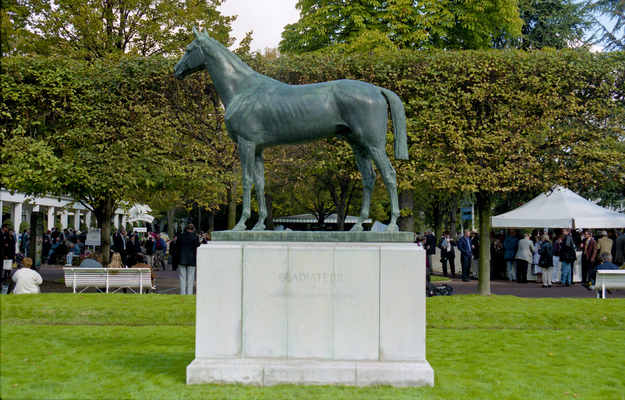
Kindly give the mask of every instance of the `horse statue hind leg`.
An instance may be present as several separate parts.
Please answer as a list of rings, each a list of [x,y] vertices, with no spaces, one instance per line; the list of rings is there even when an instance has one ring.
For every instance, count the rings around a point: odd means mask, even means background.
[[[251,190],[253,182],[256,191],[259,208],[259,217],[258,221],[252,230],[264,230],[266,227],[264,223],[267,216],[267,212],[264,191],[264,168],[263,163],[262,150],[258,150],[253,143],[239,138],[238,145],[242,169],[243,203],[243,208],[241,218],[233,229],[235,231],[241,231],[246,230],[246,222],[251,215]]]
[[[400,214],[396,181],[396,173],[386,153],[387,107],[386,98],[391,106],[391,112],[400,110],[403,116],[403,107],[398,97],[393,93],[381,88],[381,94],[385,97],[377,98],[375,103],[370,103],[370,108],[364,113],[353,110],[346,117],[349,121],[350,134],[348,140],[354,152],[363,183],[363,197],[361,211],[357,222],[351,231],[360,231],[364,230],[362,225],[369,216],[371,197],[376,175],[371,161],[373,160],[382,177],[388,192],[391,208],[391,219],[385,231],[391,232],[398,231],[397,220]],[[398,141],[397,128],[402,122],[395,113],[393,120],[396,136],[396,158],[403,159],[407,158],[407,149],[403,141]]]
[[[363,231],[364,229],[362,225],[369,216],[372,192],[375,181],[376,175],[371,161],[371,157],[366,148],[354,143],[350,143],[354,153],[359,171],[361,173],[363,189],[363,197],[361,211],[358,219],[356,223],[352,228],[351,231]]]
[[[385,231],[393,232],[399,230],[396,222],[399,216],[399,211],[398,196],[396,182],[396,173],[386,154],[384,147],[380,148],[352,144],[358,167],[362,177],[363,189],[363,197],[361,211],[356,224],[352,227],[351,231],[363,231],[364,229],[362,225],[369,216],[372,192],[376,175],[371,162],[372,158],[380,172],[388,192],[391,205],[391,219]]]

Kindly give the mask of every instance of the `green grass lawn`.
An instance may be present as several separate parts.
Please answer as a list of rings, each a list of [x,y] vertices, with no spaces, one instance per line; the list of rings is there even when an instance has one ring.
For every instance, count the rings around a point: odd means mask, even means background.
[[[194,358],[195,296],[142,296],[118,294],[42,294],[38,295],[1,296],[0,361],[0,399],[345,399],[625,399],[625,301],[621,299],[526,299],[507,296],[454,296],[428,298],[427,358],[435,372],[435,386],[431,388],[373,388],[282,386],[261,388],[236,385],[185,385],[185,368]]]

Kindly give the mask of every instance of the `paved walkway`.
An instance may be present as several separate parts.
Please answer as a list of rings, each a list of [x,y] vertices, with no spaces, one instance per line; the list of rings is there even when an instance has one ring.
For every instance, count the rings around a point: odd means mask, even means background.
[[[549,288],[544,288],[539,284],[531,282],[524,284],[520,284],[506,280],[492,280],[491,285],[491,293],[495,295],[511,295],[528,298],[596,298],[596,292],[587,290],[579,284],[568,287],[553,286]],[[72,293],[72,288],[67,288],[63,282],[63,265],[54,265],[52,266],[42,266],[39,270],[45,282],[41,286],[42,293]],[[155,271],[156,278],[157,294],[179,294],[179,286],[178,271],[173,271],[169,269],[165,271]],[[437,281],[433,282],[437,287],[446,284],[453,287],[455,295],[477,294],[477,279],[469,282],[464,282],[459,278],[455,278],[449,281]],[[612,290],[612,294],[607,294],[607,298],[625,298],[625,290]],[[96,289],[87,289],[85,293],[93,293]]]
[[[563,287],[556,285],[549,288],[543,288],[541,284],[530,282],[523,284],[512,282],[505,280],[491,280],[491,293],[494,295],[513,295],[518,297],[531,298],[596,298],[596,292],[588,290],[577,283],[569,287]],[[469,282],[464,282],[459,278],[454,278],[450,282],[438,281],[433,282],[437,287],[446,284],[454,288],[454,295],[476,294],[478,281],[473,279]],[[625,290],[612,290],[612,294],[606,294],[606,298],[625,298]]]

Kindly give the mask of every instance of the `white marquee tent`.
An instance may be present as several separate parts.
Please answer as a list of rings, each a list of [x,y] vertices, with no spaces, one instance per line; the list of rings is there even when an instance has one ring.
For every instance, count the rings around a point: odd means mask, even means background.
[[[587,200],[570,190],[562,187],[557,187],[550,193],[543,193],[526,204],[512,211],[491,218],[492,228],[573,228],[577,229],[584,228],[625,228],[625,214],[609,210]]]

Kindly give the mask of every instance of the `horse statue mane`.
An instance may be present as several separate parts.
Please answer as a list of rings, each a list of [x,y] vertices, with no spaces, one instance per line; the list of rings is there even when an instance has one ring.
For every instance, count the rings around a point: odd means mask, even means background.
[[[251,187],[255,186],[259,208],[259,219],[252,230],[264,230],[267,213],[264,192],[264,172],[262,152],[266,147],[310,142],[338,135],[347,141],[352,147],[363,182],[363,200],[360,215],[352,231],[364,231],[362,224],[368,218],[375,175],[372,160],[381,174],[387,188],[391,205],[391,217],[386,231],[398,231],[397,221],[399,210],[395,171],[386,154],[386,136],[389,106],[393,123],[395,159],[408,159],[407,139],[404,107],[399,97],[392,91],[364,82],[347,79],[307,85],[288,85],[254,71],[237,56],[220,43],[209,36],[205,29],[201,34],[193,27],[195,40],[187,46],[185,54],[174,68],[175,78],[182,79],[192,73],[202,69],[208,70],[226,111],[225,122],[229,137],[237,143],[241,161],[243,193],[243,213],[234,230],[246,230],[246,220],[251,216]]]

